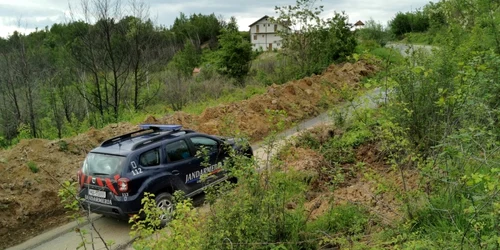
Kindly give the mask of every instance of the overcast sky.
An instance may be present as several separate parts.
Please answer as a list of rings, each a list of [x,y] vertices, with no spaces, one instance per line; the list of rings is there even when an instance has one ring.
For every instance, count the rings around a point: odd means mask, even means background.
[[[265,15],[275,15],[274,6],[295,5],[295,0],[278,0],[272,1],[264,0],[151,0],[143,0],[150,8],[150,15],[157,24],[170,27],[181,11],[188,15],[194,13],[223,15],[227,20],[231,15],[237,18],[240,30],[248,30],[248,25]],[[33,31],[37,28],[42,29],[55,23],[63,23],[69,20],[69,2],[73,7],[73,12],[79,12],[80,0],[0,0],[0,37],[6,37],[15,30],[25,33]],[[359,20],[365,21],[371,18],[385,25],[399,11],[405,12],[423,7],[430,0],[325,0],[321,1],[317,0],[315,5],[323,5],[325,10],[322,16],[327,17],[332,16],[334,11],[345,11],[349,17],[349,21],[353,23]],[[122,0],[124,4],[130,0]]]

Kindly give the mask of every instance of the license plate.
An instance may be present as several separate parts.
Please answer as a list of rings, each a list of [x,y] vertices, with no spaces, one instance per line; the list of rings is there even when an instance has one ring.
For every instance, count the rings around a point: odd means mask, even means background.
[[[107,192],[103,191],[92,189],[89,188],[88,190],[88,194],[92,196],[103,198],[106,198],[106,193]]]

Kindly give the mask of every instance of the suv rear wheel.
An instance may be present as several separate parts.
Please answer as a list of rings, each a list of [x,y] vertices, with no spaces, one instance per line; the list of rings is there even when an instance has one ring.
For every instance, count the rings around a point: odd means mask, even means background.
[[[163,226],[165,226],[168,221],[170,221],[172,214],[174,210],[174,205],[173,196],[169,193],[161,193],[157,195],[155,199],[157,207],[165,211],[160,217],[162,227]]]

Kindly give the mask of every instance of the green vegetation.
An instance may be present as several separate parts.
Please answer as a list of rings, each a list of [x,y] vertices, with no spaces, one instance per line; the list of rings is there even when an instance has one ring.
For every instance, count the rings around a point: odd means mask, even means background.
[[[347,22],[348,18],[344,13],[334,13],[334,16],[325,20],[319,17],[323,11],[323,6],[314,6],[313,1],[305,0],[297,0],[295,6],[290,6],[276,7],[276,11],[278,15],[274,22],[290,28],[292,30],[284,29],[278,32],[283,39],[283,48],[280,52],[283,57],[293,63],[287,66],[289,71],[297,73],[295,77],[300,78],[314,74],[318,74],[331,63],[343,59],[352,54],[356,45],[356,40],[353,33],[350,30],[352,25]]]
[[[423,32],[429,30],[429,18],[421,11],[418,10],[414,12],[409,12],[403,13],[401,12],[397,13],[395,17],[391,20],[390,24],[391,30],[394,34],[394,35],[399,37],[407,33],[412,32]]]
[[[244,39],[238,30],[238,28],[235,17],[231,19],[227,26],[223,31],[219,38],[220,48],[216,55],[215,66],[217,64],[218,72],[222,74],[238,80],[242,84],[249,70],[250,64],[252,57],[252,50],[250,42]]]
[[[405,201],[407,220],[399,228],[394,237],[395,243],[404,248],[463,248],[467,249],[498,248],[500,243],[498,232],[498,204],[500,204],[498,167],[496,163],[500,159],[498,139],[498,96],[500,48],[499,44],[500,30],[496,20],[500,17],[500,6],[498,2],[487,0],[474,0],[463,6],[460,1],[445,1],[425,6],[423,12],[434,10],[428,17],[430,21],[428,35],[438,30],[443,33],[432,42],[439,44],[439,49],[434,50],[432,54],[415,52],[401,64],[391,70],[389,101],[384,108],[384,119],[379,119],[384,142],[384,150],[388,153],[391,164],[403,172],[417,169],[427,187],[416,192],[407,191]]]
[[[246,98],[255,91],[239,94],[246,85],[253,85],[255,89],[274,83],[282,83],[321,71],[332,62],[345,60],[354,50],[355,42],[345,15],[340,13],[327,20],[319,20],[317,24],[301,31],[309,40],[318,42],[313,49],[300,51],[308,56],[304,57],[295,53],[301,39],[293,35],[284,37],[284,45],[277,59],[269,61],[272,67],[259,66],[250,71],[251,62],[255,55],[251,49],[247,33],[239,32],[234,17],[227,22],[212,15],[194,14],[190,16],[181,13],[170,28],[155,25],[147,15],[147,6],[132,1],[130,6],[117,4],[117,0],[109,1],[99,0],[90,2],[82,1],[85,11],[74,10],[73,17],[82,17],[25,35],[15,32],[6,39],[0,38],[0,101],[2,111],[0,117],[0,147],[8,147],[28,138],[42,138],[53,139],[71,136],[86,131],[91,127],[100,128],[110,123],[124,121],[141,122],[139,118],[152,113],[161,115],[186,108],[199,112],[197,107],[220,100],[239,100],[230,95]],[[280,22],[289,16],[294,20],[303,21],[308,18],[317,18],[319,14],[310,11],[306,14],[282,11],[279,18]],[[310,8],[304,1],[298,3],[299,7]],[[201,72],[194,77],[193,68],[200,68]],[[100,16],[100,20],[93,20],[93,16]],[[110,8],[116,4],[119,8]],[[321,39],[312,39],[321,35]]]
[[[425,32],[412,32],[404,34],[404,38],[400,41],[402,43],[428,45],[435,44],[439,41],[434,34],[433,34],[429,31]]]
[[[30,169],[32,173],[38,173],[39,171],[39,167],[36,165],[37,164],[31,161],[30,160],[27,164],[28,168]]]
[[[289,249],[348,248],[354,249],[381,248],[412,249],[498,249],[500,245],[500,169],[498,165],[500,161],[500,24],[500,3],[492,0],[474,0],[465,5],[459,0],[450,0],[427,4],[422,11],[396,14],[388,30],[373,22],[369,22],[368,30],[357,33],[360,42],[351,60],[369,59],[375,56],[383,59],[383,73],[364,84],[382,88],[383,96],[378,110],[355,107],[354,94],[338,90],[352,111],[349,116],[340,110],[333,112],[334,122],[326,136],[307,132],[280,150],[276,157],[269,157],[259,172],[253,159],[238,157],[223,166],[239,181],[238,185],[227,183],[207,191],[208,213],[193,209],[190,201],[180,199],[167,230],[154,231],[156,215],[153,197],[146,196],[143,213],[151,215],[145,222],[134,221],[134,235],[140,236],[133,246],[139,249],[174,249],[185,248],[208,249]],[[346,34],[345,16],[338,14],[329,22],[318,19],[322,8],[313,9],[308,1],[299,1],[296,6],[278,8],[277,24],[287,21],[292,25],[312,19],[301,32],[287,34],[284,49],[277,53],[264,53],[257,57],[247,79],[257,79],[267,84],[315,73],[331,62],[351,54],[356,44],[350,35],[338,45],[328,43]],[[432,53],[416,50],[404,58],[382,46],[391,34],[418,40],[439,33],[430,43],[439,44]],[[316,164],[312,169],[293,169],[284,159],[303,156],[290,153],[297,148],[314,153]],[[279,139],[276,132],[283,129],[287,115],[280,111],[268,111],[271,120],[275,126],[264,147],[271,153]],[[374,195],[368,200],[339,205],[336,192],[346,186],[360,193]],[[317,217],[312,216],[310,192],[324,192],[329,206]],[[378,209],[387,205],[396,218],[389,219]],[[248,91],[258,92],[263,90],[259,85],[235,98],[248,98]],[[229,41],[244,40],[235,31]],[[301,41],[314,41],[311,46],[302,46]],[[408,32],[427,32],[421,37],[416,36]],[[214,58],[216,54],[205,52],[205,58]],[[199,107],[191,106],[194,112],[201,112]],[[350,184],[368,185],[364,189]],[[22,129],[18,133],[25,134],[30,129]]]
[[[380,43],[371,38],[361,42],[357,50],[377,54],[388,62],[381,77],[370,80],[367,84],[381,86],[386,96],[378,110],[355,109],[350,117],[339,111],[334,113],[336,122],[328,139],[308,131],[281,151],[276,158],[269,159],[261,173],[256,172],[252,162],[239,162],[233,170],[236,176],[241,176],[239,186],[230,190],[223,188],[215,193],[219,199],[210,199],[210,211],[204,219],[197,220],[201,215],[190,207],[174,216],[173,224],[189,221],[187,233],[180,228],[169,228],[184,246],[197,246],[201,249],[267,249],[272,248],[301,249],[317,249],[323,247],[357,248],[440,249],[497,249],[500,245],[499,225],[500,191],[499,119],[500,39],[500,30],[494,21],[500,17],[499,11],[489,12],[485,9],[499,10],[499,3],[487,0],[476,0],[466,9],[456,1],[439,2],[439,10],[446,14],[439,28],[444,34],[434,39],[441,46],[430,53],[416,50],[407,57],[393,60],[390,50],[381,48]],[[306,206],[305,194],[321,180],[327,189],[337,190],[359,178],[364,178],[374,185],[370,190],[374,193],[375,204],[387,202],[379,197],[392,195],[391,205],[400,216],[387,225],[384,216],[372,207],[372,202],[330,206],[324,214],[314,219],[309,216]],[[316,175],[288,168],[284,160],[294,147],[312,149],[324,158],[311,171],[317,171]],[[175,243],[166,236],[155,242],[154,248],[167,247]],[[374,155],[363,159],[360,155],[368,145]],[[140,247],[151,247],[151,242],[144,239],[137,242]],[[271,135],[266,144],[273,146],[277,138]],[[367,54],[351,56],[356,60]],[[465,24],[458,16],[464,17],[469,21]],[[345,92],[346,101],[351,101],[350,95]],[[204,230],[193,230],[199,226]],[[338,198],[331,194],[331,200]],[[187,203],[180,203],[184,209]]]
[[[132,219],[133,227],[132,236],[140,236],[134,243],[135,249],[256,249],[317,249],[323,246],[341,246],[345,244],[337,235],[348,235],[356,239],[365,233],[371,217],[367,210],[360,206],[353,205],[331,206],[319,218],[313,219],[311,208],[305,205],[307,193],[311,192],[310,177],[307,173],[291,169],[278,159],[270,159],[259,172],[253,159],[238,156],[233,158],[233,162],[227,162],[223,167],[239,180],[237,186],[229,182],[217,187],[207,190],[207,202],[211,208],[205,213],[195,210],[189,200],[177,199],[176,208],[166,229],[156,231],[152,229],[159,223],[157,214],[162,212],[156,209],[153,196],[146,196],[143,201],[145,205],[143,211],[148,216],[146,220],[139,221]],[[284,128],[284,113],[269,111],[269,119],[278,121],[271,135],[267,137],[265,147],[270,151],[274,149],[276,141],[281,139],[275,132]]]
[[[379,46],[384,47],[392,38],[390,31],[383,27],[382,24],[375,22],[373,19],[369,19],[365,24],[364,28],[356,31],[357,35],[357,36],[363,43],[374,42],[379,44]]]

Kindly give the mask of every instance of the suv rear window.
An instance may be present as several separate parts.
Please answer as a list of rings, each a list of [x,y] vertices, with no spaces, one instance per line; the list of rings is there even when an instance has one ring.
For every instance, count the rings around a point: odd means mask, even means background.
[[[89,153],[84,162],[82,170],[84,174],[94,176],[92,175],[99,176],[112,176],[120,173],[122,168],[125,157],[121,156],[112,155],[95,153]]]
[[[148,151],[140,155],[139,162],[141,166],[146,167],[156,166],[160,165],[160,150],[159,148],[155,148],[155,149]]]

